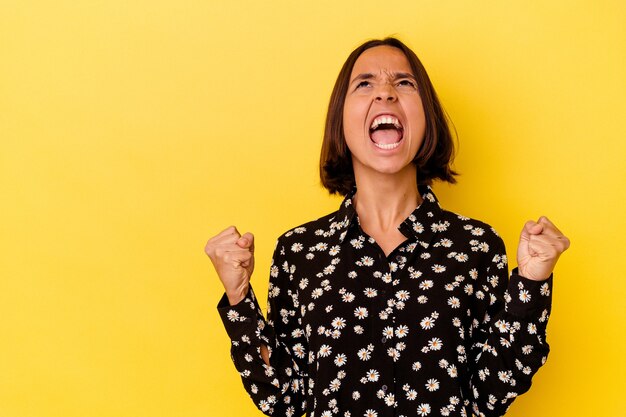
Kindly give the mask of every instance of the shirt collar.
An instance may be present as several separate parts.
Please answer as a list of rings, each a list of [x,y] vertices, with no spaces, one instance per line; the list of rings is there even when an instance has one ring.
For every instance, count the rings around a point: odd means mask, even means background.
[[[401,232],[409,238],[414,237],[421,246],[428,248],[433,236],[436,231],[436,224],[441,217],[442,210],[437,199],[430,186],[424,185],[420,185],[418,188],[423,201],[398,227]],[[331,226],[339,234],[339,243],[343,243],[346,237],[354,230],[359,230],[359,224],[358,217],[353,202],[353,198],[356,191],[356,187],[344,198]]]

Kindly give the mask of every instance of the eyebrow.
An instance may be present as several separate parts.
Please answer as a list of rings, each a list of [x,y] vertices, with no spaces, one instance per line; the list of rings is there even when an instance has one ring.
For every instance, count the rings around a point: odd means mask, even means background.
[[[356,81],[367,80],[372,79],[377,77],[374,74],[370,73],[361,73],[356,76],[353,80],[351,80],[350,84],[354,83]],[[416,78],[413,74],[409,73],[401,72],[395,72],[397,73],[393,73],[393,80],[401,79],[404,78],[408,78],[413,80],[417,82]]]

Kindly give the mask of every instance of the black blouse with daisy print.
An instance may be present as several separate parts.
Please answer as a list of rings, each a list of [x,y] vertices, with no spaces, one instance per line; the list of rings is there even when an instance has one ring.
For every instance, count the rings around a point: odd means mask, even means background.
[[[545,361],[549,350],[545,334],[551,303],[552,277],[542,282],[531,281],[514,273],[508,278],[507,258],[502,238],[487,224],[443,210],[429,187],[420,187],[423,202],[398,228],[408,239],[387,256],[371,237],[362,232],[350,195],[345,198],[338,211],[288,231],[278,239],[270,274],[267,320],[263,317],[252,288],[240,304],[230,306],[225,295],[217,307],[232,343],[231,356],[246,389],[258,408],[265,414],[274,416],[349,417],[503,415],[516,397],[529,389],[532,376]],[[260,344],[268,345],[271,366],[267,366],[260,355]]]

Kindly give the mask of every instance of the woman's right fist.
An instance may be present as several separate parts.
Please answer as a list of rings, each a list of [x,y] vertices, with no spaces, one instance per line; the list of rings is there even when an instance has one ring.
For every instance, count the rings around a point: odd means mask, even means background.
[[[250,233],[246,233],[242,236],[234,226],[230,226],[219,234],[209,239],[205,247],[205,253],[209,256],[218,275],[223,285],[230,304],[233,305],[238,303],[244,298],[248,291],[250,278],[254,268],[254,236]]]

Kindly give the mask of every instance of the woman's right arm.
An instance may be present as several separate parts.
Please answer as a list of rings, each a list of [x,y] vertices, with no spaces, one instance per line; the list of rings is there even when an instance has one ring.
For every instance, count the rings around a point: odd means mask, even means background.
[[[246,389],[257,407],[265,414],[275,416],[301,416],[306,410],[307,355],[306,341],[299,317],[297,293],[291,290],[293,267],[288,264],[284,256],[284,247],[279,243],[276,248],[271,268],[268,303],[268,319],[264,318],[253,290],[249,283],[254,263],[253,252],[253,236],[248,233],[242,236],[232,226],[207,242],[205,250],[211,259],[225,288],[225,294],[217,307],[231,341],[231,356]]]

